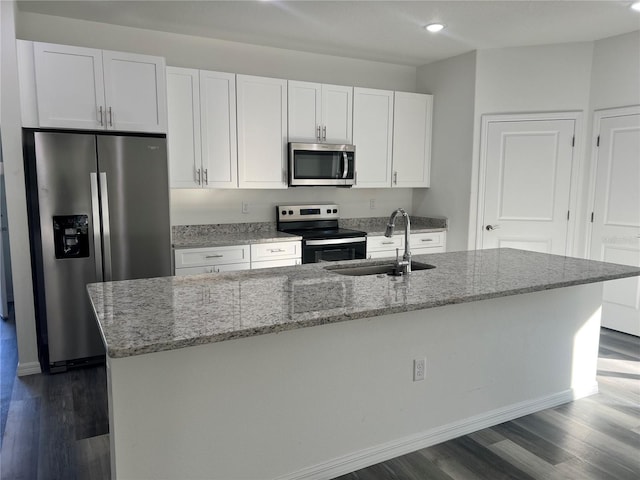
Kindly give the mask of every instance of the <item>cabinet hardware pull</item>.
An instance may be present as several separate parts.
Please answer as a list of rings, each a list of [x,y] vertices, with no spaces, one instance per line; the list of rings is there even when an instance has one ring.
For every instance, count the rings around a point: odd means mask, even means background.
[[[316,137],[319,142],[321,139],[321,127],[319,124],[317,127],[317,133]]]
[[[322,138],[325,142],[326,140],[326,125],[324,125],[322,131],[323,129],[323,138]]]
[[[283,249],[278,248],[276,249],[269,249],[270,252],[273,253],[285,252],[285,250]]]
[[[204,175],[204,181],[205,185],[208,185],[208,169],[204,169],[203,171]]]
[[[398,185],[397,184],[397,171],[394,171],[394,184]]]
[[[390,245],[394,243],[395,242],[389,241],[385,241],[387,242],[382,242],[383,245]]]
[[[208,255],[204,257],[206,258],[220,258],[224,256],[225,255],[219,254],[215,254],[217,255]]]
[[[100,121],[99,119],[100,126],[104,126],[103,119],[103,107],[101,106],[99,106],[99,115]]]
[[[431,238],[424,238],[426,239],[421,239],[422,242],[430,242],[434,240]]]
[[[201,169],[197,168],[199,169],[196,169],[196,181],[198,185],[201,185]]]
[[[112,107],[110,107],[108,108],[109,122],[109,126],[113,127],[113,122]]]

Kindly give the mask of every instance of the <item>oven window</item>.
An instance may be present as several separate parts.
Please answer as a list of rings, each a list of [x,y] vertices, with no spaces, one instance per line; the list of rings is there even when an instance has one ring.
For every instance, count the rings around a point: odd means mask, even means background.
[[[296,179],[333,179],[342,177],[342,155],[335,152],[296,151],[294,159],[294,175]]]
[[[362,259],[366,258],[366,242],[355,243],[346,245],[318,246],[305,246],[303,249],[303,263],[313,263],[331,261],[337,261],[358,259]]]

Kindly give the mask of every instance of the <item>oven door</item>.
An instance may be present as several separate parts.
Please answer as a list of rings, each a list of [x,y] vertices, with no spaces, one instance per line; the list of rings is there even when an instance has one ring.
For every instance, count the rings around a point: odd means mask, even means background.
[[[323,261],[337,261],[359,259],[366,259],[366,237],[356,237],[354,238],[340,238],[303,240],[303,264],[308,263],[315,263]]]

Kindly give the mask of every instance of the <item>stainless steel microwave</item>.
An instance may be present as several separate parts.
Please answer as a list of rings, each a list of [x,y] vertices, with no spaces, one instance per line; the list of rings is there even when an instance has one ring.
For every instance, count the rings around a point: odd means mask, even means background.
[[[295,143],[291,142],[289,146],[289,186],[334,186],[349,187],[355,184],[355,145],[321,144]]]

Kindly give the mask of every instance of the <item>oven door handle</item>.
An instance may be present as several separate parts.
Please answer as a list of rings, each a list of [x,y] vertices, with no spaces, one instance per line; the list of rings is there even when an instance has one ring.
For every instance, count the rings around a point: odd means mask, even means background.
[[[314,246],[333,245],[348,244],[355,243],[366,242],[366,237],[355,237],[353,238],[342,238],[334,239],[312,240],[306,240],[305,243],[306,246]]]

